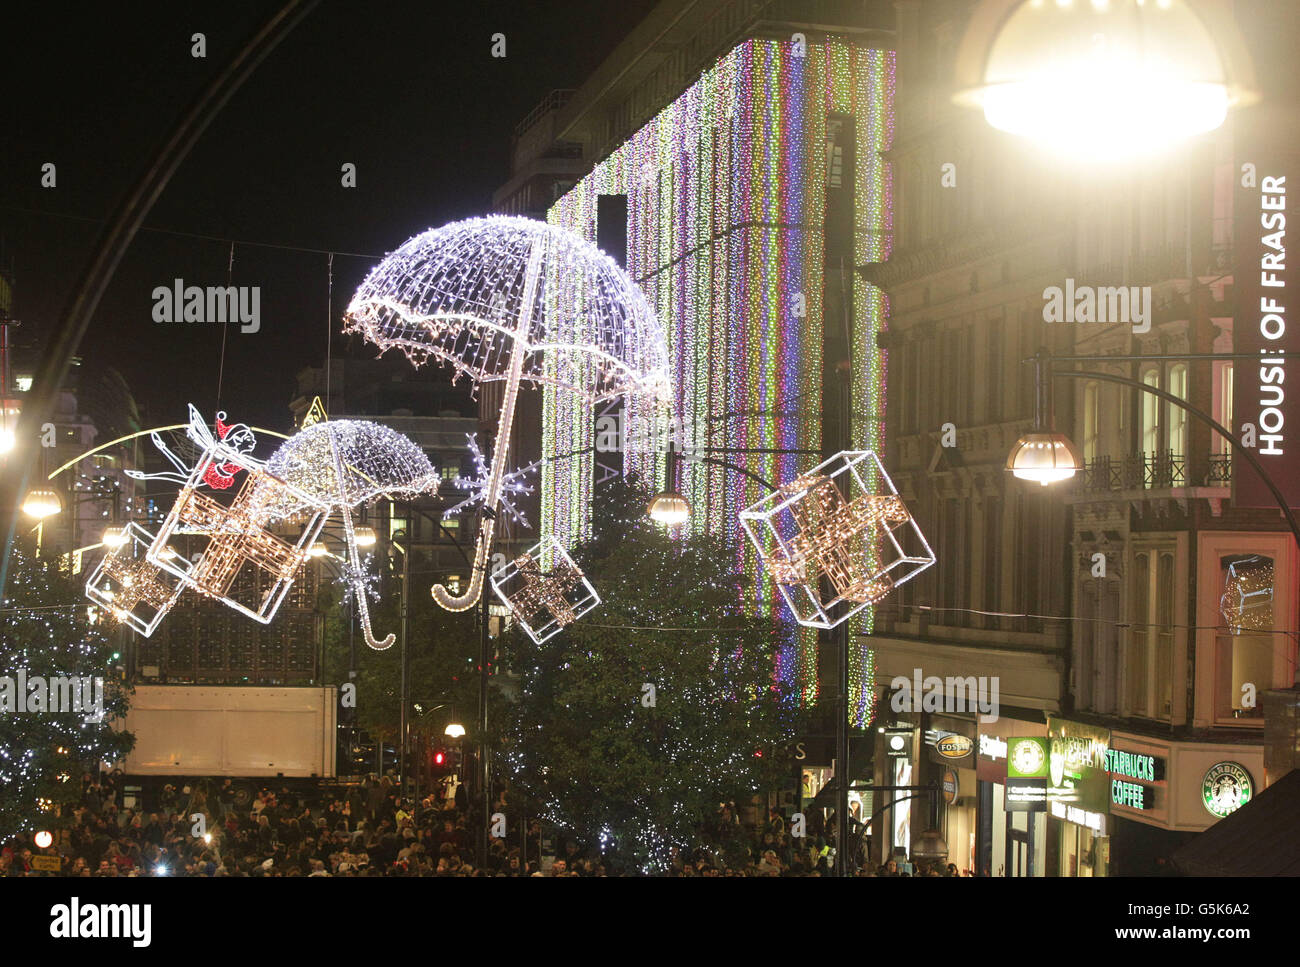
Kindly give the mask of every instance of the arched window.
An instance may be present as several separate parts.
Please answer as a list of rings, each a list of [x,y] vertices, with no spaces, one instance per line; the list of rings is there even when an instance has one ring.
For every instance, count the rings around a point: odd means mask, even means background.
[[[1154,458],[1159,449],[1159,424],[1160,398],[1151,393],[1146,392],[1142,394],[1141,407],[1142,418],[1141,427],[1141,444],[1144,455],[1149,458]],[[1159,369],[1152,367],[1145,370],[1142,375],[1142,382],[1147,386],[1159,388]]]
[[[1090,464],[1098,455],[1100,416],[1100,387],[1098,382],[1094,380],[1085,383],[1083,397],[1083,455],[1085,464]]]
[[[1187,411],[1169,402],[1167,408],[1168,443],[1167,447],[1173,454],[1184,457],[1187,453]],[[1181,400],[1186,400],[1188,389],[1187,365],[1179,363],[1170,368],[1167,392]]]

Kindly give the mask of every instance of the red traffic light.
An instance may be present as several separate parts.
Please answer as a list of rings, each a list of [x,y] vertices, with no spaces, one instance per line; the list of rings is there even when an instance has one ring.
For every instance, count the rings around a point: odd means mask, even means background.
[[[445,752],[440,749],[434,752],[434,764],[437,766],[442,766],[445,761]]]

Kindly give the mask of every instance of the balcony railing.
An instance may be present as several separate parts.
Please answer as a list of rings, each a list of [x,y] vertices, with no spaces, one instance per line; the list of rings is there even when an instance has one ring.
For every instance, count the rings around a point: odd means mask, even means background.
[[[1139,452],[1120,457],[1100,456],[1086,462],[1083,473],[1077,485],[1078,490],[1088,492],[1175,488],[1186,486],[1184,455],[1165,450],[1153,452]]]

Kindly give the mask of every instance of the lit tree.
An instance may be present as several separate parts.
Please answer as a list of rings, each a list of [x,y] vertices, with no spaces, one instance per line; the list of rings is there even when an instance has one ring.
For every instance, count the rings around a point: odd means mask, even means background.
[[[0,674],[14,680],[7,688],[15,708],[0,711],[0,835],[58,825],[57,812],[80,800],[82,772],[97,772],[100,761],[115,762],[134,746],[134,735],[112,729],[112,719],[124,715],[129,704],[125,685],[111,674],[113,647],[102,624],[91,625],[80,583],[62,574],[50,559],[37,559],[16,546],[13,553],[6,597],[0,604]],[[103,678],[103,720],[94,722],[95,711],[17,711],[17,680],[20,669],[30,683],[37,676],[47,685],[53,678]]]
[[[550,822],[648,872],[665,869],[671,846],[695,846],[724,801],[747,803],[754,794],[778,786],[793,771],[788,747],[795,725],[792,699],[773,677],[774,659],[790,631],[786,626],[745,613],[748,580],[735,574],[735,552],[716,539],[702,536],[676,541],[645,518],[648,495],[631,486],[617,486],[599,504],[593,519],[604,522],[596,538],[574,549],[573,556],[603,598],[601,606],[539,646],[519,633],[511,636],[507,656],[519,675],[519,700],[508,712],[505,758],[514,779]]]

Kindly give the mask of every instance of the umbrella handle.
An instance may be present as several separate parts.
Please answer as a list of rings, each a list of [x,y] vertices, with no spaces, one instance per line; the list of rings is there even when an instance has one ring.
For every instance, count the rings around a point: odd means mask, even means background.
[[[340,488],[341,508],[352,571],[352,585],[360,616],[360,623],[366,644],[374,650],[386,650],[394,644],[396,637],[392,632],[380,641],[375,639],[372,629],[366,589],[357,548],[351,512],[344,495],[342,466],[333,435],[329,434],[330,441],[337,479]]]
[[[470,585],[463,594],[453,596],[443,584],[435,584],[431,589],[432,598],[445,610],[457,612],[468,610],[477,602],[482,590],[487,561],[487,551],[491,544],[495,520],[488,517],[481,523],[476,543],[476,552],[471,570]]]

